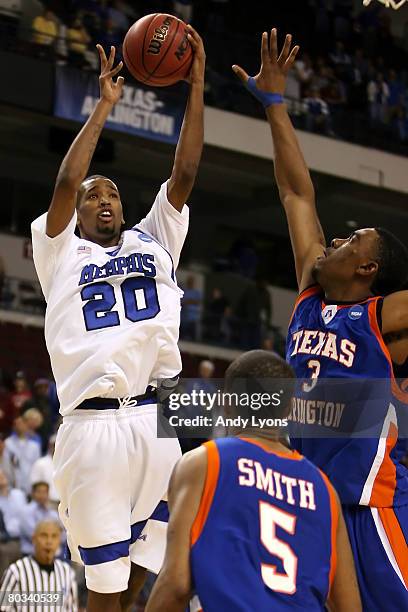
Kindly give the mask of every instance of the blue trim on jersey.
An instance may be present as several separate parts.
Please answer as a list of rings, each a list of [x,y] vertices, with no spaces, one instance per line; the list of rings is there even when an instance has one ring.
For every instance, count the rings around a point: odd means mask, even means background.
[[[148,232],[136,226],[135,226],[130,230],[133,231],[137,231],[148,236],[157,244],[162,247],[165,252],[169,255],[172,264],[172,268],[171,277],[174,282],[176,282],[175,275],[174,262],[171,253],[153,236]]]
[[[148,519],[134,523],[131,527],[131,536],[130,543],[132,544],[138,539],[142,532],[148,520],[156,520],[167,523],[169,518],[168,503],[162,500],[158,505],[150,517],[150,519]]]
[[[86,548],[79,546],[78,547],[81,558],[85,565],[96,565],[116,560],[123,557],[127,557],[129,554],[129,548],[130,538],[122,541],[90,548]]]
[[[129,555],[129,546],[134,543],[138,539],[147,523],[148,520],[156,520],[167,523],[169,518],[168,502],[161,500],[149,518],[135,523],[130,527],[131,531],[131,536],[129,539],[95,547],[86,548],[78,546],[81,558],[85,565],[95,565],[118,559]]]

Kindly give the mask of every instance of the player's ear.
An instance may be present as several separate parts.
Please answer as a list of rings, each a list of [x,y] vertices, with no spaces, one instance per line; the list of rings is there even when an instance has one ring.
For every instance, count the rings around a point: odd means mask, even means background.
[[[363,276],[372,276],[372,275],[377,273],[378,269],[378,262],[372,260],[368,262],[360,265],[357,270],[357,273]]]

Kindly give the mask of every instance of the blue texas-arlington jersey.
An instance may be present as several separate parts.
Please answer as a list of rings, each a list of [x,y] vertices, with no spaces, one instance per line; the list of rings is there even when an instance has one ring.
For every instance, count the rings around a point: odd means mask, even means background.
[[[273,453],[260,443],[240,438],[226,438],[206,443],[207,457],[207,477],[199,509],[191,533],[192,546],[190,560],[194,586],[205,612],[246,612],[274,610],[279,612],[288,610],[323,611],[334,572],[336,552],[335,543],[338,515],[334,491],[326,477],[314,466],[295,451],[289,454]]]
[[[289,326],[286,357],[289,364],[294,368],[298,381],[290,415],[291,439],[293,446],[319,467],[325,471],[344,504],[359,504],[377,507],[389,507],[408,503],[408,471],[400,462],[405,450],[405,440],[399,439],[408,413],[408,394],[401,391],[394,377],[392,361],[381,334],[378,314],[382,303],[382,297],[373,297],[357,304],[327,304],[319,287],[315,286],[304,291],[299,297]]]

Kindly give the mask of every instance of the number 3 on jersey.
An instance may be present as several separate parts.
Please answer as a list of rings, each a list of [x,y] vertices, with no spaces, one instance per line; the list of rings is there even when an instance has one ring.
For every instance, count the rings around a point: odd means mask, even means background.
[[[84,320],[87,331],[107,328],[120,325],[119,312],[112,310],[117,302],[114,287],[106,281],[102,281],[85,286],[81,292],[82,300],[87,302],[83,307]],[[121,283],[121,295],[123,302],[125,315],[128,320],[135,322],[153,318],[160,312],[155,279],[149,277],[139,276],[128,278]]]

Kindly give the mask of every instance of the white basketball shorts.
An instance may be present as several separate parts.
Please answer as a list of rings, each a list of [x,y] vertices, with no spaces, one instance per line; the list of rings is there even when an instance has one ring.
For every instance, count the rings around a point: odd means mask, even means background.
[[[75,410],[73,414],[65,417],[58,431],[54,456],[55,482],[61,500],[59,508],[60,517],[67,531],[67,541],[72,560],[84,564],[87,589],[101,593],[121,592],[127,589],[131,562],[158,573],[164,558],[168,513],[167,506],[167,491],[170,475],[181,454],[178,439],[158,439],[156,427],[157,408],[154,404],[140,407],[125,407],[114,410]]]

